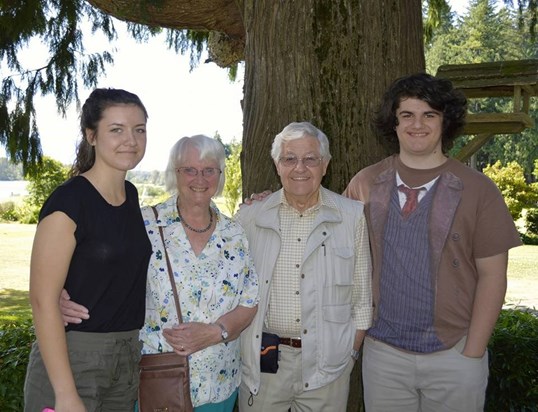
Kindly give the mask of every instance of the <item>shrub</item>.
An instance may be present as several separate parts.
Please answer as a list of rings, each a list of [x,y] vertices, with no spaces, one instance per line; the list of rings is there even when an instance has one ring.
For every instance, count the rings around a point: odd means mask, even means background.
[[[23,390],[26,371],[32,342],[34,341],[34,328],[30,319],[14,322],[5,322],[0,325],[0,383],[0,411],[15,412],[23,410]]]
[[[524,244],[527,245],[538,245],[538,234],[528,233],[523,233],[525,234],[520,234],[521,239]]]
[[[538,186],[531,184],[527,184],[523,172],[523,168],[516,162],[509,162],[504,168],[499,160],[493,165],[487,166],[482,172],[491,179],[498,187],[502,194],[505,201],[514,220],[517,220],[521,215],[523,208],[529,207],[533,207],[536,203],[538,199]]]
[[[486,412],[511,411],[533,412],[538,410],[538,317],[527,311],[504,309],[501,313],[488,346],[490,357],[490,373],[486,397]]]
[[[501,313],[488,346],[490,357],[490,374],[486,397],[485,412],[511,411],[526,412],[538,412],[538,318],[531,313],[513,309],[504,309]],[[0,325],[0,391],[0,411],[13,412],[23,410],[23,390],[25,376],[31,345],[34,340],[34,329],[30,319],[15,322],[5,322]]]
[[[12,222],[17,221],[17,216],[15,202],[11,201],[8,201],[0,203],[0,221],[5,221]]]
[[[529,208],[531,209],[527,209],[525,216],[525,224],[527,231],[528,235],[530,233],[536,235],[538,235],[538,208]]]

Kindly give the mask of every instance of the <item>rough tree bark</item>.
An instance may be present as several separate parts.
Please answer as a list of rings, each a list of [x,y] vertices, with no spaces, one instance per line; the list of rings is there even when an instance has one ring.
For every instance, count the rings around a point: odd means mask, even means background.
[[[312,122],[327,134],[331,142],[332,159],[324,185],[338,192],[342,191],[353,174],[361,168],[378,160],[388,153],[388,148],[370,132],[369,121],[383,91],[392,80],[399,76],[424,69],[421,8],[421,0],[341,0],[337,1],[315,0],[196,0],[148,2],[144,0],[88,0],[91,4],[120,19],[171,28],[216,31],[224,34],[237,47],[244,46],[245,71],[243,150],[242,159],[243,193],[247,194],[268,188],[277,189],[279,185],[269,153],[272,139],[288,122],[306,120]]]
[[[370,119],[385,88],[397,77],[424,69],[421,0],[191,0],[177,1],[165,0],[149,5],[143,0],[89,0],[93,5],[120,19],[172,28],[217,31],[225,34],[237,45],[244,45],[245,74],[243,107],[244,119],[242,165],[244,194],[279,188],[279,183],[270,156],[270,147],[275,134],[291,121],[310,121],[326,133],[330,139],[332,160],[323,185],[341,193],[351,177],[360,169],[379,160],[390,152],[387,145],[377,140],[370,129]],[[358,367],[354,369],[348,411],[362,410]]]

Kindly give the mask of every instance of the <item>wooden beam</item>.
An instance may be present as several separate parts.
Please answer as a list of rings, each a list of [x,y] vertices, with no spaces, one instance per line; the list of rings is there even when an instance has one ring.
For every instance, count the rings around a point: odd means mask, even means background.
[[[534,121],[530,116],[525,113],[481,113],[479,114],[468,114],[466,118],[466,124],[464,128],[464,134],[471,135],[486,133],[497,134],[510,134],[519,133],[527,128],[531,128],[534,127]]]
[[[456,154],[455,158],[462,162],[466,162],[474,154],[489,140],[495,135],[491,133],[483,133],[485,134],[480,134],[476,136],[471,140]]]

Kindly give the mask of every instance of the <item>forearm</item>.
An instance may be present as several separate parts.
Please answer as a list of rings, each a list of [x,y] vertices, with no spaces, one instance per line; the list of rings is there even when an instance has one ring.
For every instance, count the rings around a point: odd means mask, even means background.
[[[50,381],[57,399],[64,397],[74,397],[78,395],[74,379],[69,361],[65,331],[58,307],[41,306],[34,304],[33,313],[37,340],[42,358]]]
[[[227,340],[231,341],[237,339],[243,330],[250,324],[254,317],[257,311],[257,306],[251,308],[243,306],[237,306],[236,308],[229,312],[221,316],[217,321],[223,325],[228,332],[229,336]]]
[[[466,344],[464,349],[463,354],[470,357],[481,357],[486,349],[503,304],[507,285],[506,277],[507,253],[490,258],[484,259],[477,259],[477,266],[479,270],[479,278],[476,289],[472,315]]]

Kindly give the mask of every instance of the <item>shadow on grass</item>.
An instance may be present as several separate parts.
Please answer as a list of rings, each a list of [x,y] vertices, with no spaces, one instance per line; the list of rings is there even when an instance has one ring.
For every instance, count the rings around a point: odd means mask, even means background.
[[[14,322],[23,321],[32,318],[31,307],[29,301],[28,291],[9,289],[2,289],[0,292],[0,323],[7,322]]]

